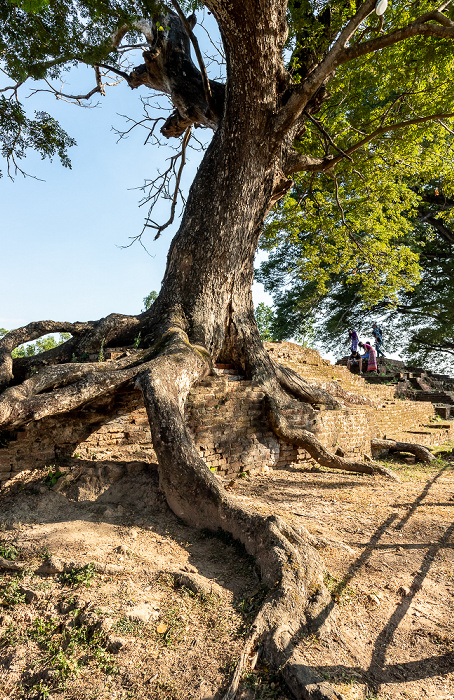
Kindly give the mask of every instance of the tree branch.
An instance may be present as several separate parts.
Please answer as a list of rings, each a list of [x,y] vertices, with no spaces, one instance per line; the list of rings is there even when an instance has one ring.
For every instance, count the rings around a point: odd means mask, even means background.
[[[332,168],[344,159],[377,137],[388,132],[431,121],[435,121],[444,118],[454,118],[454,112],[448,113],[440,113],[423,117],[418,117],[378,128],[350,147],[344,150],[341,155],[333,156],[328,156],[324,159],[320,158],[313,158],[309,156],[299,154],[291,155],[286,161],[284,171],[287,176],[293,173],[306,171],[315,172],[320,172],[328,170]]]
[[[292,126],[302,113],[310,100],[337,67],[358,57],[387,47],[399,42],[417,35],[432,36],[440,38],[454,39],[454,24],[442,14],[440,10],[429,13],[430,17],[424,15],[405,27],[385,35],[345,48],[360,25],[373,11],[375,2],[367,0],[344,28],[326,56],[301,84],[295,88],[293,94],[278,114],[275,123],[275,130],[276,136],[281,136]],[[433,19],[441,25],[425,23],[424,19]]]
[[[291,127],[300,116],[310,100],[324,83],[337,66],[339,57],[343,52],[345,47],[364,20],[373,12],[375,5],[375,0],[366,0],[341,32],[326,56],[301,84],[295,87],[292,95],[278,114],[275,121],[274,128],[276,138],[281,138]]]
[[[386,48],[406,39],[416,36],[431,36],[448,39],[454,39],[454,22],[447,26],[438,26],[434,24],[422,23],[419,19],[405,27],[390,33],[344,49],[338,56],[334,67],[336,67],[371,52]]]

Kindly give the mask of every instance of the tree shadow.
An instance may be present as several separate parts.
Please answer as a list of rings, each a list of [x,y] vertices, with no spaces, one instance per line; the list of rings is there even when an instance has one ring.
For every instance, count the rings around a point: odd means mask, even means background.
[[[433,485],[443,474],[446,470],[450,468],[450,465],[445,465],[433,478],[428,480],[422,492],[421,493],[410,506],[406,514],[395,527],[396,530],[401,530],[405,525],[421,503],[427,495],[430,489]]]
[[[449,541],[454,533],[454,523],[451,523],[437,541],[426,545],[409,545],[408,548],[428,549],[418,570],[414,575],[408,594],[397,605],[390,618],[376,638],[369,667],[364,669],[339,665],[318,668],[319,672],[326,675],[339,674],[361,675],[377,691],[383,683],[407,682],[443,674],[454,670],[454,657],[452,652],[419,660],[393,664],[385,664],[386,653],[400,624],[409,610],[416,594],[421,588],[436,555],[441,549],[454,547]],[[361,567],[368,561],[375,550],[397,546],[380,544],[380,539],[393,524],[395,531],[400,531],[420,506],[434,484],[449,467],[445,466],[432,478],[428,480],[419,496],[410,504],[404,504],[408,509],[405,515],[399,519],[397,513],[390,514],[379,526],[372,535],[361,554],[350,566],[345,576],[334,589],[331,601],[313,622],[312,631],[317,631],[327,619],[340,596]],[[444,505],[452,507],[452,502]]]

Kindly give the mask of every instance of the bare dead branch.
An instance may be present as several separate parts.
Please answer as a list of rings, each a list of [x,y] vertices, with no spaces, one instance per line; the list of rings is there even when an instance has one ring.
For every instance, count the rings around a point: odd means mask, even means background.
[[[87,94],[74,95],[68,94],[58,90],[46,79],[44,81],[49,87],[49,89],[35,89],[31,91],[30,96],[34,95],[41,92],[45,92],[54,94],[58,99],[68,100],[74,103],[78,103],[80,105],[81,101],[89,100],[94,94],[98,93],[102,93],[102,88],[98,84],[91,90]]]
[[[189,37],[195,51],[201,74],[205,96],[211,115],[215,114],[213,99],[210,84],[203,59],[197,39],[194,34],[191,27],[182,10],[177,0],[170,0],[177,13]]]
[[[116,68],[103,63],[99,63],[98,66],[108,71],[120,76],[128,82],[129,82],[129,76],[127,73]]]
[[[170,165],[164,173],[160,173],[158,177],[140,189],[152,189],[154,193],[143,200],[139,206],[152,202],[149,211],[149,212],[141,232],[137,236],[131,237],[131,241],[127,246],[120,246],[126,249],[138,241],[143,245],[142,237],[147,227],[156,230],[154,240],[160,237],[161,233],[173,223],[175,216],[176,207],[179,197],[183,198],[180,188],[181,179],[184,167],[186,163],[186,151],[191,135],[192,128],[190,125],[186,130],[182,140],[181,149],[176,155],[170,158]],[[169,218],[165,223],[159,224],[150,218],[150,213],[161,196],[165,198],[171,199],[171,209]],[[171,194],[170,192],[169,185],[174,177],[175,183]],[[179,161],[178,171],[175,169]]]

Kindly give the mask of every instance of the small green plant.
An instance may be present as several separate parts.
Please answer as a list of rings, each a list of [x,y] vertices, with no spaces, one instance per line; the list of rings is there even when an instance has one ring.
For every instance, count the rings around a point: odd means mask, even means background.
[[[72,363],[77,363],[79,362],[78,357],[74,354],[76,353],[72,353],[71,362]]]
[[[112,655],[105,649],[103,636],[98,630],[89,638],[88,645],[88,649],[100,669],[108,675],[113,675],[119,672],[118,668],[113,659]]]
[[[59,578],[61,584],[72,587],[77,587],[84,586],[88,588],[93,578],[95,577],[96,573],[95,567],[93,563],[90,563],[86,565],[78,568],[75,568],[61,574]]]
[[[28,629],[27,636],[38,644],[44,647],[46,651],[49,651],[48,642],[52,637],[58,628],[57,620],[51,619],[46,619],[43,617],[39,617],[33,621],[32,625]]]
[[[102,338],[100,349],[98,357],[98,362],[104,362],[105,360],[104,350],[105,338]]]
[[[39,700],[46,700],[51,697],[50,688],[41,678],[38,683],[34,684],[30,689],[29,693],[30,693],[32,697],[39,698]]]
[[[0,637],[0,649],[6,648],[10,648],[18,645],[23,640],[18,627],[16,623],[11,622],[4,630]]]
[[[0,582],[0,604],[6,607],[11,607],[17,604],[25,603],[25,595],[22,591],[21,587],[16,578],[4,584],[3,585],[4,577]]]
[[[329,572],[325,572],[324,577],[324,582],[331,595],[332,599],[337,603],[342,604],[350,603],[356,596],[356,592],[352,587],[348,586],[346,581],[332,576]]]
[[[50,465],[48,473],[43,480],[44,483],[49,489],[57,483],[58,479],[65,475],[65,472],[60,471],[58,467],[54,465]]]
[[[134,340],[133,347],[136,349],[138,349],[141,341],[141,333],[139,330],[139,332],[135,339]]]
[[[169,647],[178,644],[183,639],[186,628],[185,622],[182,618],[178,606],[174,605],[167,610],[163,616],[161,624],[157,629],[162,629],[163,631],[158,633],[158,638],[165,646]]]
[[[113,661],[111,654],[106,650],[104,635],[98,631],[93,632],[86,626],[76,624],[72,627],[61,630],[61,625],[58,619],[41,617],[36,619],[28,629],[27,637],[37,643],[44,654],[44,661],[53,667],[54,672],[51,685],[52,690],[57,683],[62,688],[62,683],[68,678],[77,674],[81,666],[94,661],[99,668],[108,674],[118,673],[118,669]],[[81,612],[77,609],[72,612],[74,619]]]
[[[18,557],[19,551],[13,544],[2,542],[0,540],[0,556],[8,560],[13,561]]]

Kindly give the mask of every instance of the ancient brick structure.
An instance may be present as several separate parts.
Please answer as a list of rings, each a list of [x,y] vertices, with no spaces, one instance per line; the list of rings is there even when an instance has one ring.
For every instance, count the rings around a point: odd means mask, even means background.
[[[294,369],[307,380],[337,394],[345,403],[341,410],[321,410],[311,427],[324,445],[333,451],[340,448],[346,456],[370,455],[370,440],[374,437],[384,437],[431,446],[440,444],[454,438],[454,422],[437,422],[433,405],[424,401],[408,401],[395,398],[395,386],[368,385],[363,379],[348,372],[345,367],[333,365],[320,357],[317,351],[302,348],[292,343],[266,344],[274,359]],[[301,463],[310,461],[307,453],[278,439],[269,428],[265,414],[263,391],[230,369],[218,369],[214,375],[206,378],[189,395],[187,405],[187,424],[206,463],[222,476],[282,467],[294,462]],[[70,416],[45,419],[45,438],[33,423],[17,433],[3,434],[0,446],[0,481],[5,481],[22,470],[54,464],[73,455],[92,460],[155,461],[148,421],[139,393],[130,390],[115,400],[114,417],[105,422],[102,405],[89,407]],[[304,419],[298,411],[292,411],[291,420],[304,425]]]

